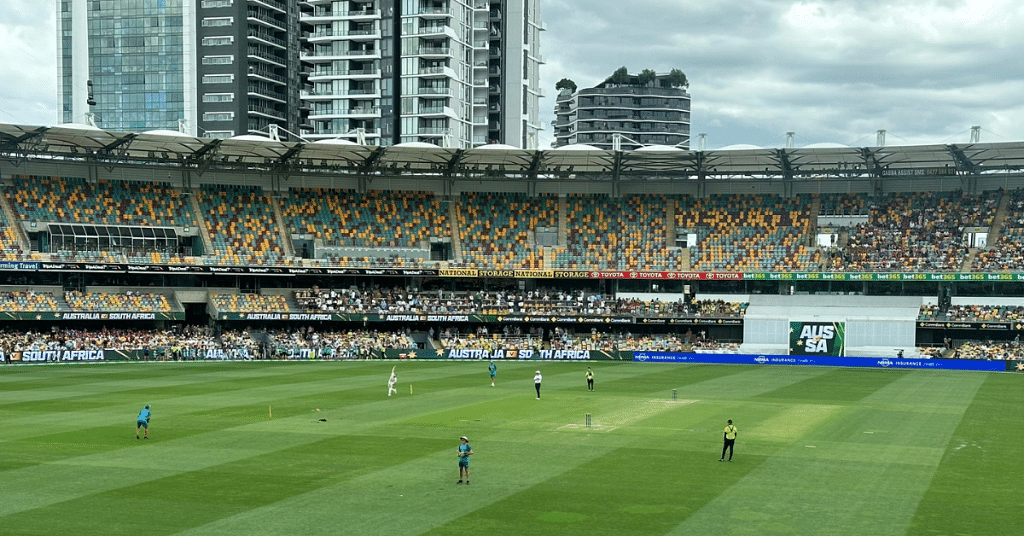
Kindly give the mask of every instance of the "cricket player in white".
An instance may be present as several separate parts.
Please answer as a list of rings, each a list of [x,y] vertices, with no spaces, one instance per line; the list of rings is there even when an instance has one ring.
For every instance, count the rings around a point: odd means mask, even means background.
[[[394,393],[397,394],[397,390],[394,386],[397,381],[397,377],[395,372],[395,368],[394,366],[391,375],[388,381],[388,396],[390,396]]]

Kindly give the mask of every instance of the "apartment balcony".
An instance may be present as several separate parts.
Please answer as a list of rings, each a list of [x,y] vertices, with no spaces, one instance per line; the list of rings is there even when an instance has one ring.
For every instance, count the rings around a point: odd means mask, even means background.
[[[287,13],[287,6],[282,2],[275,0],[251,0],[257,5],[264,6],[278,11],[282,13]]]
[[[269,15],[256,10],[248,10],[246,15],[247,21],[257,25],[261,25],[276,30],[284,32],[287,31],[287,24],[285,21],[279,20]]]
[[[271,53],[252,46],[247,48],[247,57],[249,58],[258,60],[278,67],[285,68],[287,60],[283,57],[272,54]]]
[[[365,107],[341,108],[322,109],[310,111],[310,119],[324,120],[337,119],[372,119],[380,116],[380,108],[377,106],[369,106]]]
[[[300,56],[300,59],[313,63],[339,61],[337,60],[356,59],[362,60],[371,59],[381,59],[380,50],[375,49],[373,50],[359,50],[337,51],[316,52],[312,54],[307,53]]]
[[[376,68],[370,69],[322,69],[314,70],[309,73],[309,81],[322,81],[332,79],[376,79],[380,77],[382,69]]]
[[[415,133],[411,133],[411,135],[435,137],[440,137],[451,134],[453,130],[449,127],[419,127]]]
[[[278,47],[283,49],[287,49],[287,44],[285,40],[272,36],[265,32],[260,32],[250,27],[247,31],[247,39],[265,45]]]
[[[376,9],[372,10],[349,11],[341,10],[315,10],[312,15],[307,15],[302,18],[303,22],[314,23],[324,23],[342,20],[376,20],[381,18],[381,10]]]
[[[453,57],[452,49],[449,47],[420,47],[415,53],[415,55],[428,58],[432,57],[439,58],[448,58]]]
[[[429,95],[438,96],[436,95],[451,96],[453,91],[447,87],[421,87],[415,90],[415,94],[420,95]]]
[[[457,114],[453,108],[448,106],[423,106],[425,107],[420,107],[415,115],[421,116],[426,118],[437,117],[446,117],[454,119],[457,119]]]
[[[287,95],[284,93],[271,90],[270,89],[251,85],[247,89],[247,95],[252,96],[261,97],[266,99],[275,101],[283,104],[287,104]]]
[[[430,24],[432,25],[421,26],[412,32],[410,35],[426,36],[446,36],[454,38],[456,37],[454,29],[449,26],[442,24]]]
[[[283,112],[270,107],[249,105],[247,109],[250,114],[261,116],[273,119],[286,119],[286,114]]]
[[[249,79],[262,80],[268,82],[275,82],[282,85],[287,84],[287,78],[284,76],[265,69],[255,68],[251,67],[248,72],[247,76]]]
[[[487,22],[477,22],[473,24],[473,32],[487,32],[491,26]]]
[[[381,39],[381,31],[377,28],[362,30],[337,30],[315,31],[309,35],[308,40],[311,43],[319,43],[340,40],[354,40],[369,41]]]
[[[445,66],[439,67],[421,67],[417,72],[417,74],[424,78],[448,78],[453,79],[457,78],[453,68]]]
[[[446,8],[438,8],[422,7],[409,14],[426,19],[437,19],[450,18],[454,16],[453,10]]]
[[[346,139],[350,141],[356,142],[358,137],[354,134],[349,134],[348,131],[344,132],[338,132],[330,128],[314,126],[313,131],[304,137],[318,140],[325,139]],[[365,136],[367,140],[378,139],[381,137],[380,129],[365,129]]]

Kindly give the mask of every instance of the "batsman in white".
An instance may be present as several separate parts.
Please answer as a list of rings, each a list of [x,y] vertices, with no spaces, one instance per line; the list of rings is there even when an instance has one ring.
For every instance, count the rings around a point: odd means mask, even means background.
[[[397,390],[394,386],[397,381],[397,377],[395,371],[396,367],[393,367],[390,377],[388,381],[388,396],[390,396],[394,393],[397,394]]]

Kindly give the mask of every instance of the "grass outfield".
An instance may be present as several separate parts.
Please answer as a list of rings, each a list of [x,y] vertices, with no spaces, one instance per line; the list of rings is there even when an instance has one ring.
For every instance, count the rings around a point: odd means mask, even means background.
[[[398,362],[398,396],[385,396],[392,362],[26,365],[0,368],[0,534],[149,535],[445,534],[476,535],[712,534],[1005,535],[1024,533],[1018,505],[1024,473],[1024,375],[966,372],[594,362],[596,392],[586,392],[583,363],[499,363],[497,387],[490,386],[486,362]],[[458,436],[469,436],[473,449],[471,486],[456,486]],[[726,419],[733,419],[739,429],[733,463],[718,463]],[[135,439],[135,416],[147,402],[154,407],[150,440]],[[537,367],[544,373],[543,400],[535,400],[532,378]],[[593,429],[583,427],[585,413],[593,414]]]

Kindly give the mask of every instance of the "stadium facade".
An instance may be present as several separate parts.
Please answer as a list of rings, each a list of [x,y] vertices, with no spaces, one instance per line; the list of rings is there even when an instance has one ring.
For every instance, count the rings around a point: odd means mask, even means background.
[[[669,75],[657,75],[647,84],[640,84],[637,75],[630,75],[628,83],[618,84],[606,81],[594,87],[576,91],[562,90],[558,95],[555,106],[555,148],[577,144],[588,145],[606,150],[633,150],[648,146],[666,146],[688,149],[690,140],[690,96],[684,88],[671,86]]]
[[[814,334],[841,333],[847,351],[897,353],[918,343],[984,336],[1009,339],[1024,328],[1015,311],[1024,304],[1024,260],[1018,256],[1024,236],[1024,143],[975,143],[931,146],[683,151],[521,150],[489,146],[471,149],[207,139],[146,133],[128,134],[81,128],[0,125],[0,238],[6,321],[25,323],[138,321],[331,326],[504,327],[669,333],[688,330],[719,340],[739,341],[775,356],[795,322]],[[407,304],[367,310],[310,306],[325,288],[372,293],[395,288]],[[484,292],[521,296],[526,304],[474,304],[470,294]],[[694,298],[745,305],[697,311],[671,305]],[[527,297],[534,290],[562,295],[552,303]],[[958,307],[983,307],[967,315],[949,316]],[[437,303],[437,290],[464,301]],[[142,308],[139,293],[162,308]],[[408,304],[430,298],[430,307]]]
[[[419,142],[462,148],[494,142],[536,149],[539,130],[539,68],[541,64],[539,0],[402,1],[190,0],[143,1],[67,0],[58,3],[60,123],[87,123],[92,119],[100,128],[129,132],[159,129],[217,139],[266,131],[272,125],[310,139],[343,138],[378,145]]]

